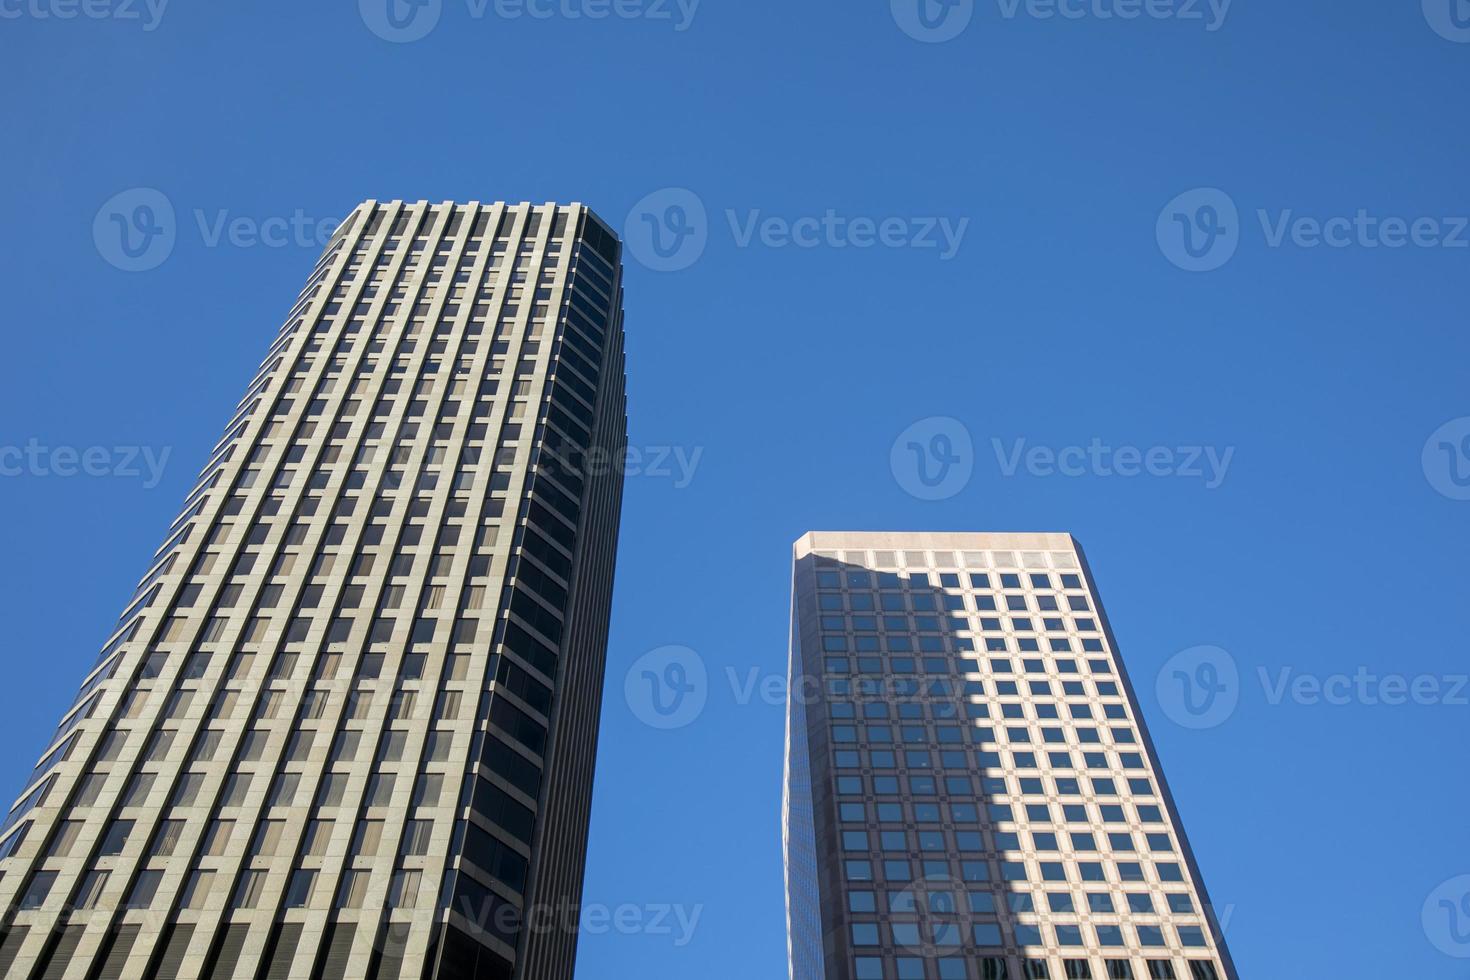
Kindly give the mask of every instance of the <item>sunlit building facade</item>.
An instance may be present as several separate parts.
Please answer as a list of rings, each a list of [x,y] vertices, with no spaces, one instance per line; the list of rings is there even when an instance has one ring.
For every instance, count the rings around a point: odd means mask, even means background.
[[[561,980],[572,976],[621,499],[621,475],[609,466],[627,444],[619,241],[585,206],[366,202],[355,209],[326,248],[163,543],[0,832],[0,975],[9,978],[245,978]]]
[[[785,814],[789,973],[796,980],[1005,980],[1012,978],[1235,980],[1234,970],[1081,550],[1067,534],[815,533],[795,544]]]

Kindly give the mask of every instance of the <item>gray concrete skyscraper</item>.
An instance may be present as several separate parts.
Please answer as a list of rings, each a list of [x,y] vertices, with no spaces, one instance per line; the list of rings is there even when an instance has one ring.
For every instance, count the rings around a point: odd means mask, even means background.
[[[784,831],[790,973],[794,980],[1008,980],[1012,978],[1215,980],[1236,976],[1084,557],[1067,534],[817,533],[795,543]]]
[[[601,699],[626,441],[620,242],[585,206],[368,203],[358,206],[330,242],[64,719],[0,833],[0,975],[9,978],[317,978],[555,980],[572,976]]]

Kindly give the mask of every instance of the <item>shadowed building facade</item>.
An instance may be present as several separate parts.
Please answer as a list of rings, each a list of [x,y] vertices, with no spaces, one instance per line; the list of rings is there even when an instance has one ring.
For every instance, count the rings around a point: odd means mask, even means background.
[[[1004,980],[1011,978],[1234,980],[1235,973],[1081,550],[1067,534],[889,533],[814,533],[795,543],[784,828],[790,973],[793,980]]]
[[[0,975],[9,978],[317,978],[555,980],[572,977],[619,521],[626,428],[620,242],[585,206],[368,202],[357,207],[331,240],[135,593],[0,832]]]

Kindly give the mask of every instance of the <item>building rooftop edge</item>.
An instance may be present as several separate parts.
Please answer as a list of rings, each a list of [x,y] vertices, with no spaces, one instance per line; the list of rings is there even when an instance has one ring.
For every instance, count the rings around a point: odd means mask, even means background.
[[[1075,538],[1070,532],[1027,532],[883,531],[807,531],[793,543],[794,552],[799,557],[824,549],[869,549],[898,550],[931,548],[969,550],[1003,549],[1080,550]]]
[[[534,202],[529,201],[509,202],[504,200],[486,201],[473,200],[459,201],[450,200],[432,201],[425,199],[410,201],[403,199],[387,199],[367,198],[361,200],[353,207],[354,211],[365,206],[414,206],[495,207],[500,206],[511,209],[547,207],[584,210],[606,230],[621,242],[621,237],[610,223],[604,219],[598,211],[585,203],[576,200],[565,202],[552,201]]]

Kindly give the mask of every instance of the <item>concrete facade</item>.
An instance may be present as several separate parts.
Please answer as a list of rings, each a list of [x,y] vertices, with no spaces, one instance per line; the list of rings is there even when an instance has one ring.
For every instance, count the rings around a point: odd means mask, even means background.
[[[0,834],[0,976],[20,978],[537,978],[570,978],[576,945],[575,915],[547,913],[579,906],[621,498],[626,419],[619,241],[585,206],[364,202],[329,243],[177,519]]]
[[[993,980],[1012,978],[1235,980],[1235,973],[1083,554],[1069,534],[813,533],[795,543],[784,828],[790,971],[793,980]]]

